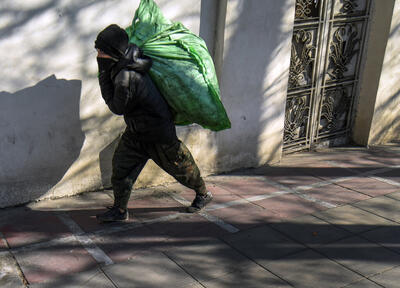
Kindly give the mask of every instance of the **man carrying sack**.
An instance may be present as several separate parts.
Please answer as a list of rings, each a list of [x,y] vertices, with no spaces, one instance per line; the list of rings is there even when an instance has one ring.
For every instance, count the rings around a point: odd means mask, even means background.
[[[150,78],[148,72],[152,64],[151,59],[143,55],[137,46],[129,43],[128,35],[125,30],[116,25],[112,24],[99,33],[95,42],[95,47],[98,52],[97,59],[99,70],[99,82],[102,96],[111,111],[118,115],[123,115],[127,126],[114,153],[112,164],[112,183],[114,194],[114,204],[107,212],[97,215],[97,219],[101,222],[125,221],[129,217],[127,206],[133,185],[147,161],[151,159],[164,170],[185,186],[195,191],[196,195],[191,205],[187,208],[188,212],[193,213],[200,210],[212,200],[212,194],[207,190],[198,168],[188,148],[177,138],[175,125],[168,105]]]

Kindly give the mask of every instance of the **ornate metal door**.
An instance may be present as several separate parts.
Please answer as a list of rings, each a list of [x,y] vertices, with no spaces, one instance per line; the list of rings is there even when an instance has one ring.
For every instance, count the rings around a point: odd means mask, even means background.
[[[286,107],[284,139],[284,150],[287,152],[310,148],[314,146],[327,143],[334,144],[343,144],[347,141],[352,125],[353,107],[358,89],[359,73],[366,31],[371,4],[371,0],[296,0],[296,6],[295,23],[292,42],[291,60]]]

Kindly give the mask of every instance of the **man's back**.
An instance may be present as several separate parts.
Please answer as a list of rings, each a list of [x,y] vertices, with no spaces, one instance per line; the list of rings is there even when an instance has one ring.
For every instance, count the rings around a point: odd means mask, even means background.
[[[176,139],[175,127],[169,107],[167,103],[149,76],[148,72],[151,66],[151,60],[141,55],[139,49],[136,45],[130,44],[124,58],[117,63],[111,71],[111,77],[100,77],[100,85],[102,88],[102,92],[107,104],[114,113],[124,116],[125,121],[128,127],[139,141],[148,142],[168,143]],[[113,85],[113,90],[104,88],[110,85],[110,78]]]

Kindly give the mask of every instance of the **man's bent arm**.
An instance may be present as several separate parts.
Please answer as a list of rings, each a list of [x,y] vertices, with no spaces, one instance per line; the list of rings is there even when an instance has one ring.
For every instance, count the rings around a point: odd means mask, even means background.
[[[118,115],[122,115],[125,113],[126,107],[131,96],[131,93],[129,87],[129,78],[130,76],[128,71],[122,70],[115,78],[114,83],[113,83],[109,74],[105,72],[101,73],[100,74],[99,80],[102,96],[109,108],[112,112]]]

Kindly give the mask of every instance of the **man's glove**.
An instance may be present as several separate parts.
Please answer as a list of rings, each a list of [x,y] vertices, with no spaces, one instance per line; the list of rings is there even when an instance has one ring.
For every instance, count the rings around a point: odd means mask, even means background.
[[[139,73],[147,73],[149,69],[150,69],[152,65],[152,60],[148,57],[144,56],[142,51],[139,47],[134,44],[130,43],[125,55],[119,59],[115,66],[112,67],[111,79],[114,79],[117,74],[123,69],[132,70]]]
[[[99,73],[111,73],[111,70],[112,68],[116,63],[117,62],[110,58],[107,58],[97,57],[97,61],[98,65]]]
[[[114,92],[114,85],[111,78],[111,72],[116,63],[113,59],[108,58],[104,58],[98,57],[97,59],[99,71],[99,82],[102,96],[106,102],[106,103],[111,99],[112,99]]]

